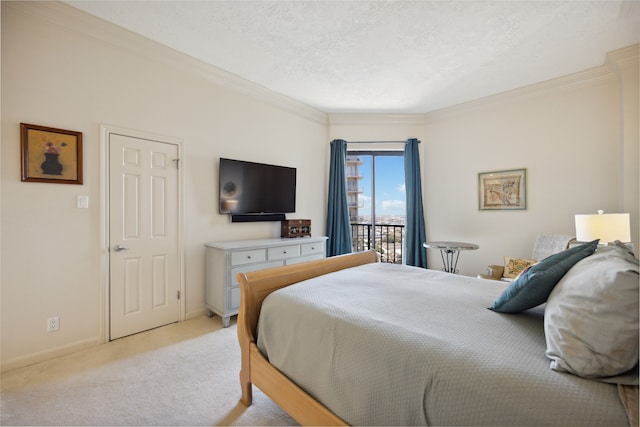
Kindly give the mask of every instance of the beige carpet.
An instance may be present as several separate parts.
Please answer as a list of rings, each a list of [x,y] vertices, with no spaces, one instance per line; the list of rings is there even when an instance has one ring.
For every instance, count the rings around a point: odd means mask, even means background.
[[[4,373],[1,377],[1,424],[6,426],[19,425],[155,426],[274,425],[298,425],[258,389],[254,387],[254,403],[248,408],[239,403],[240,391],[238,378],[240,359],[234,318],[229,328],[222,328],[220,317],[202,317],[152,330],[88,349],[66,356]]]

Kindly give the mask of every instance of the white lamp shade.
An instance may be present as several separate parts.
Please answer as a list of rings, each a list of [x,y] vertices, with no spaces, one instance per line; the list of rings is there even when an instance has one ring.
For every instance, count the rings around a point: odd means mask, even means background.
[[[576,238],[578,241],[587,242],[599,239],[601,243],[609,243],[618,240],[622,242],[630,242],[630,216],[627,212],[622,214],[595,214],[575,215]]]

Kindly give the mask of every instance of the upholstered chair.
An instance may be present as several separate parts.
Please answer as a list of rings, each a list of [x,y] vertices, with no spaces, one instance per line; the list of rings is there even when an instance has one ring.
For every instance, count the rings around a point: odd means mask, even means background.
[[[571,241],[575,240],[574,236],[564,235],[539,235],[535,241],[531,257],[531,259],[519,258],[504,256],[504,265],[489,265],[486,274],[479,274],[477,277],[486,279],[511,281],[525,269],[539,261],[549,256],[562,251],[568,248]]]

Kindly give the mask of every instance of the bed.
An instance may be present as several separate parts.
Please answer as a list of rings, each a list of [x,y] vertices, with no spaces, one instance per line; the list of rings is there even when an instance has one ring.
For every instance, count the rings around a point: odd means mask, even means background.
[[[504,290],[505,283],[398,265],[379,263],[375,252],[364,252],[240,275],[241,299],[238,321],[238,335],[242,358],[240,376],[243,404],[251,405],[253,384],[259,388],[301,425],[634,425],[633,408],[637,406],[637,371],[631,370],[622,375],[605,378],[585,378],[570,372],[550,369],[545,330],[545,306],[540,306],[515,314],[500,313],[487,309]]]

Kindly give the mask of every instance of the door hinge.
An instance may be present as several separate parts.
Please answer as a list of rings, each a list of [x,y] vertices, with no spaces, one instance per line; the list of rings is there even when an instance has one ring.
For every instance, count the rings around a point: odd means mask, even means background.
[[[180,159],[178,158],[173,159],[172,160],[176,165],[177,169],[181,168],[180,167]]]
[[[181,298],[181,292],[179,289],[177,292],[177,299],[180,300]]]

